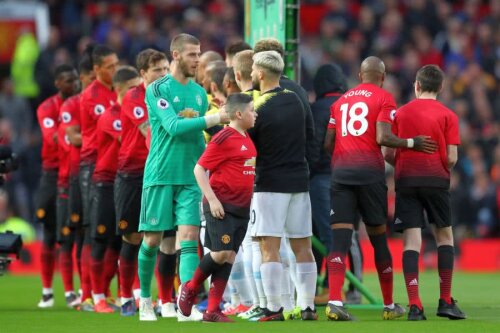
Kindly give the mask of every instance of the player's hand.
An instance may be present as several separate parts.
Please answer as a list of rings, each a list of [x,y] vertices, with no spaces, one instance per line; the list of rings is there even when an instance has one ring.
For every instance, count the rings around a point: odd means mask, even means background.
[[[228,115],[225,109],[225,105],[221,107],[219,111],[220,119],[220,123],[229,123],[230,120]]]
[[[430,154],[434,153],[438,148],[437,142],[433,140],[430,136],[421,135],[413,138],[414,142],[414,146],[413,149],[417,151],[424,152]]]
[[[213,217],[219,219],[223,219],[225,215],[225,213],[222,205],[218,199],[214,199],[214,200],[209,201],[210,210]]]

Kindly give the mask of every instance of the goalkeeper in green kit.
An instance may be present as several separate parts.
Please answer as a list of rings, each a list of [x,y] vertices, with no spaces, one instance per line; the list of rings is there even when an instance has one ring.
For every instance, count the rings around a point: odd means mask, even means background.
[[[151,282],[155,267],[158,250],[164,231],[170,233],[177,228],[181,250],[179,270],[181,282],[190,280],[199,263],[199,258],[197,254],[200,222],[199,207],[201,192],[194,177],[193,170],[205,147],[203,135],[203,130],[227,121],[228,117],[223,110],[217,114],[205,116],[208,105],[206,94],[203,88],[192,80],[197,69],[200,55],[200,43],[198,39],[188,34],[180,34],[173,38],[170,47],[173,59],[173,69],[172,73],[154,82],[147,87],[145,99],[149,115],[151,134],[151,142],[149,154],[145,166],[139,230],[145,233],[139,252],[138,261],[138,270],[141,292],[139,311],[141,321],[151,321],[156,319],[151,299]],[[178,312],[178,321],[197,321],[202,319],[201,312],[194,310],[188,318]]]

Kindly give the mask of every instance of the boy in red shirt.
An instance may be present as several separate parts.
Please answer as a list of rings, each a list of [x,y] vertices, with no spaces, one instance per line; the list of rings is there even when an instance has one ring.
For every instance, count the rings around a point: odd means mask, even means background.
[[[181,285],[179,289],[178,306],[181,312],[186,316],[190,314],[197,292],[204,280],[211,276],[211,286],[209,294],[207,311],[203,313],[203,320],[210,322],[233,322],[220,312],[219,305],[230,274],[233,262],[247,230],[255,173],[256,149],[246,130],[254,126],[256,115],[253,108],[253,97],[244,94],[238,93],[229,96],[225,108],[231,120],[229,125],[213,137],[194,169],[196,179],[204,195],[203,202],[203,209],[207,225],[207,231],[205,235],[205,246],[212,251],[203,257],[191,280]],[[210,170],[210,179],[206,173]]]
[[[457,161],[457,147],[460,143],[458,116],[436,99],[443,85],[444,75],[440,68],[434,65],[423,66],[417,73],[415,84],[416,99],[401,107],[395,114],[393,130],[398,137],[409,138],[418,133],[430,136],[438,143],[439,149],[430,155],[404,148],[393,150],[386,150],[384,158],[395,167],[396,195],[395,230],[403,233],[404,246],[403,259],[403,269],[410,307],[407,320],[426,320],[418,290],[418,262],[422,241],[420,230],[426,226],[424,210],[429,222],[435,225],[435,237],[437,245],[440,292],[437,315],[451,319],[466,319],[465,314],[459,309],[451,295],[451,287],[454,259],[454,251],[449,190],[450,182],[450,172]]]

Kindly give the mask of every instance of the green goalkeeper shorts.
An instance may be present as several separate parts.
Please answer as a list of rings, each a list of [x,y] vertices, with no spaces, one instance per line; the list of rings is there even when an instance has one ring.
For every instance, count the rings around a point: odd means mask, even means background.
[[[175,230],[178,225],[187,225],[200,226],[199,204],[201,200],[201,191],[197,185],[155,185],[143,189],[141,204],[141,209],[139,231],[156,231]]]

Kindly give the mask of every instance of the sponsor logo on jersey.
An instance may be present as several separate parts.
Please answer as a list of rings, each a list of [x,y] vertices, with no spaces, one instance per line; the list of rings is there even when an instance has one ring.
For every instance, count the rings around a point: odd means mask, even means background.
[[[102,115],[103,112],[104,114],[105,108],[103,105],[99,104],[98,104],[94,107],[94,113],[97,115]]]
[[[112,125],[115,130],[117,131],[121,131],[122,129],[121,120],[114,120]]]
[[[169,105],[168,101],[162,98],[160,98],[157,102],[157,106],[161,109],[166,109],[170,106]]]
[[[65,111],[61,113],[61,116],[62,122],[66,124],[70,122],[72,118],[70,113],[66,111]]]
[[[54,127],[55,123],[55,121],[53,119],[49,118],[44,118],[42,122],[44,127],[46,128],[50,128]]]
[[[255,167],[256,165],[256,157],[251,157],[253,158],[248,159],[244,162],[244,166],[247,167]]]
[[[136,106],[133,110],[134,117],[137,119],[144,117],[145,113],[143,108],[139,106]]]

